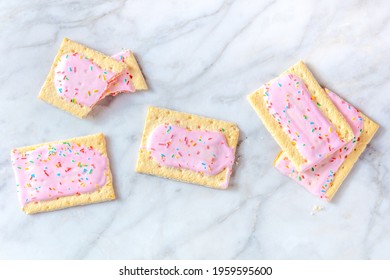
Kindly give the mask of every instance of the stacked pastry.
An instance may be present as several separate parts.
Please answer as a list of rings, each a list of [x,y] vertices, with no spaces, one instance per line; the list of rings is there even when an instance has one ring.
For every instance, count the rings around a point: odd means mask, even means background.
[[[376,132],[379,126],[350,104],[345,101],[335,93],[320,86],[305,64],[301,61],[248,96],[249,101],[268,130],[282,149],[273,163],[277,169],[297,182],[315,195],[330,201]]]

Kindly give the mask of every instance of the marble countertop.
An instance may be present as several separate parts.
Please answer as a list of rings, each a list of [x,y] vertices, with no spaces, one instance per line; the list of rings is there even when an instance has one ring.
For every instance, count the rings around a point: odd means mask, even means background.
[[[390,259],[390,137],[389,133],[390,105],[390,2],[343,1],[129,1],[34,1],[0,1],[0,91],[3,100],[0,104],[0,259],[309,259]],[[313,196],[301,187],[279,173],[272,164],[279,148],[249,105],[245,96],[299,60],[307,63],[320,82],[339,94],[381,125],[381,128],[346,180],[332,202],[327,203]],[[115,201],[30,216],[23,214],[18,203],[9,153],[12,148],[91,134],[99,132],[106,135],[117,197]],[[226,192],[135,173],[135,164],[148,104],[225,120],[237,123],[241,131],[237,154],[239,161]],[[36,99],[63,37],[68,37],[108,54],[114,54],[122,48],[130,48],[135,52],[149,84],[150,91],[126,95],[122,94],[101,102],[86,119],[82,120]],[[314,206],[324,207],[322,211],[311,213]]]

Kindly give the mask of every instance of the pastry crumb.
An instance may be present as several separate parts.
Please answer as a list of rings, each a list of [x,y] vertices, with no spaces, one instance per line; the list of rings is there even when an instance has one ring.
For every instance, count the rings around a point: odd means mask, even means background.
[[[314,215],[321,211],[323,211],[325,208],[321,206],[317,205],[315,205],[312,210],[311,213],[311,215]]]

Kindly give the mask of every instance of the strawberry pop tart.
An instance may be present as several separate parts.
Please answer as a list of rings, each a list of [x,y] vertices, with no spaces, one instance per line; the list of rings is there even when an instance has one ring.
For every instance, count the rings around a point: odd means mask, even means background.
[[[106,150],[105,139],[103,134],[92,135],[47,143],[14,149],[11,152],[11,160],[13,169],[15,174],[18,197],[24,212],[30,214],[41,212],[51,211],[74,206],[107,201],[115,199],[115,195],[112,183],[110,167]]]
[[[239,134],[239,129],[235,124],[228,122],[161,108],[153,107],[149,107],[140,149],[137,162],[136,171],[142,173],[148,174],[219,189],[227,189],[232,171]]]
[[[146,90],[147,86],[141,71],[133,54],[130,50],[124,50],[110,57],[80,44],[65,38],[61,45],[48,76],[40,92],[38,97],[43,100],[78,117],[83,118],[90,112],[97,102],[109,95],[114,96],[121,92],[133,92],[136,90]]]

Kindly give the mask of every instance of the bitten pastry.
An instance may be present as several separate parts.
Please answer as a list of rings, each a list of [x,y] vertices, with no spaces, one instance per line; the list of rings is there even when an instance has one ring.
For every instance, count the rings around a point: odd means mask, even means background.
[[[239,130],[237,126],[232,123],[198,116],[155,107],[149,107],[147,116],[136,168],[137,172],[149,174],[185,182],[221,189],[226,189],[229,184],[229,180],[231,175],[235,157],[235,150],[238,142]]]
[[[65,38],[62,43],[60,49],[57,54],[47,78],[42,87],[38,97],[47,102],[78,117],[83,118],[90,112],[96,103],[107,95],[106,90],[109,84],[113,82],[123,72],[127,70],[127,65],[124,63],[80,44]]]
[[[112,183],[111,173],[106,148],[105,139],[103,134],[92,135],[47,143],[26,147],[19,148],[11,150],[11,156],[12,166],[15,174],[18,197],[24,212],[30,214],[41,212],[51,211],[74,206],[107,201],[115,199],[115,195]]]
[[[358,110],[334,93],[326,89],[328,95],[338,109],[349,123],[353,130],[354,138],[327,158],[320,162],[314,165],[306,171],[298,172],[291,161],[289,159],[287,154],[282,151],[277,157],[274,163],[277,169],[297,182],[313,194],[329,201],[331,200],[350,171],[380,126],[363,114]]]
[[[250,103],[257,113],[263,122],[265,126],[292,162],[298,171],[305,170],[316,164],[326,158],[353,138],[353,133],[351,127],[329,98],[325,92],[320,86],[304,63],[300,61],[278,77],[263,86],[248,97]]]

